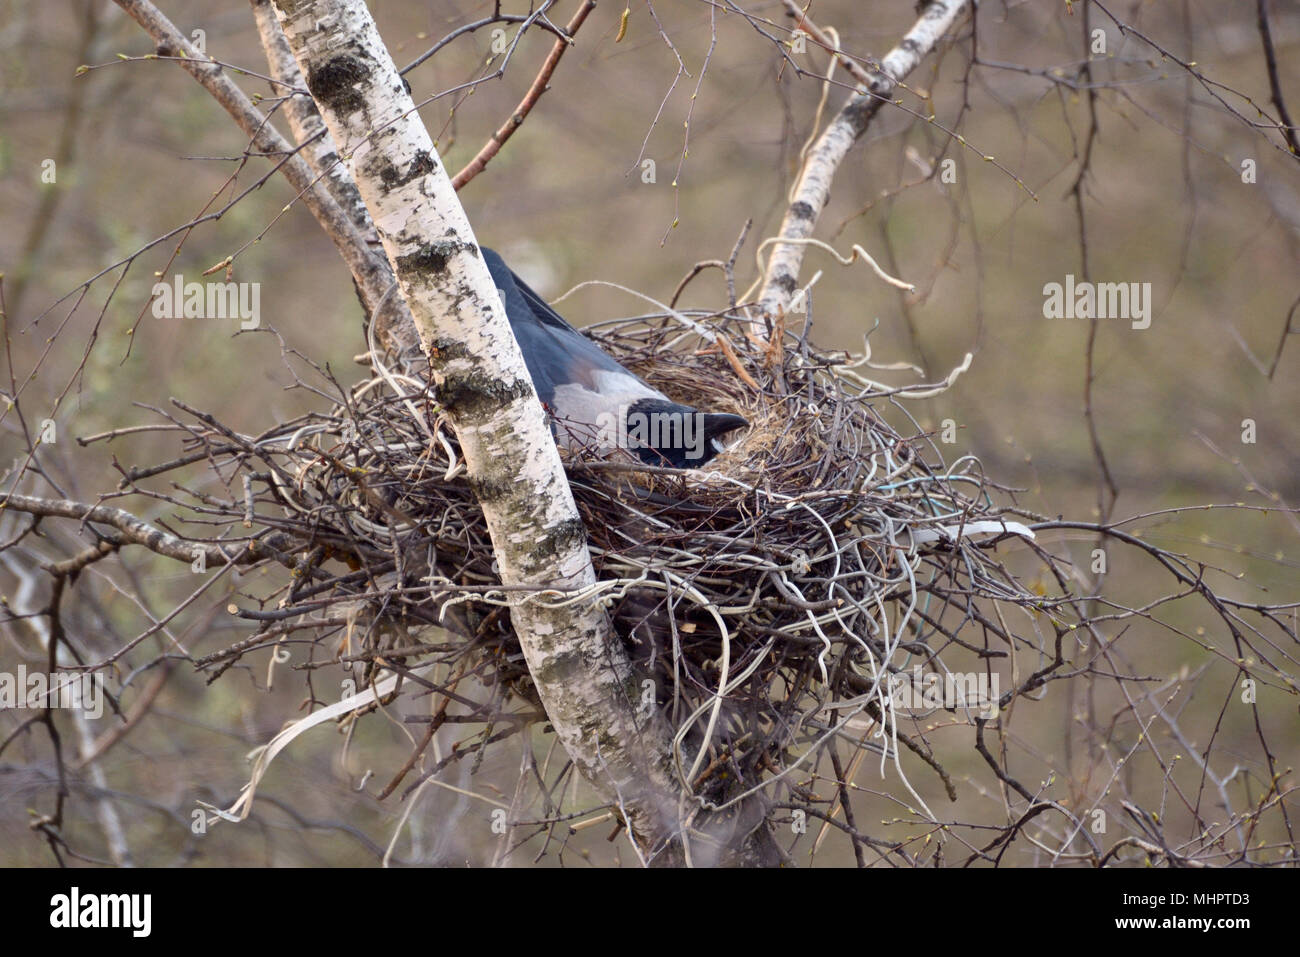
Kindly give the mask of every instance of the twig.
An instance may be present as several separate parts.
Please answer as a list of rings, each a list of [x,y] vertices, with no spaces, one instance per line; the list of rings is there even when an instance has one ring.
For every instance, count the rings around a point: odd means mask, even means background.
[[[574,37],[589,14],[596,6],[596,0],[581,0],[580,5],[564,29],[567,36],[556,40],[532,85],[511,116],[490,138],[471,161],[464,166],[452,179],[453,188],[459,190],[481,172],[506,142],[522,124],[542,95],[548,89],[551,77],[567,49],[574,43]]]

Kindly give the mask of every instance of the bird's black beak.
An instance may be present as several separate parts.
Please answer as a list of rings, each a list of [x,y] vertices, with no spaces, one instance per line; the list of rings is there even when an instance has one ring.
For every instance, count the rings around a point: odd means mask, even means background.
[[[748,426],[748,421],[739,415],[720,413],[707,413],[704,417],[703,431],[706,445],[712,450],[712,455],[720,454],[727,449],[720,437],[731,432]]]
[[[704,434],[707,440],[718,438],[728,433],[749,426],[748,421],[739,415],[720,413],[707,413],[704,417]]]

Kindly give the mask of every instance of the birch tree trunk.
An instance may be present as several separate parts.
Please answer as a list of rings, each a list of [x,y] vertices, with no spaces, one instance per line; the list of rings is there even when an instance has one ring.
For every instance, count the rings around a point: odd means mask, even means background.
[[[375,235],[374,225],[354,181],[341,161],[337,148],[313,100],[305,96],[296,95],[288,98],[283,109],[296,143],[305,147],[302,154],[329,194],[352,221],[360,235],[368,240]],[[306,87],[305,81],[281,28],[272,0],[250,0],[256,24],[272,77],[282,85],[278,92]],[[412,318],[404,300],[399,295],[389,295],[385,300],[381,291],[382,306],[371,304],[374,313],[367,318],[374,326],[373,335],[379,346],[401,359],[420,358],[420,352]],[[383,255],[366,246],[363,252],[375,260],[373,270],[385,291],[395,280],[390,264]]]
[[[546,712],[568,754],[583,773],[619,805],[643,860],[675,843],[679,790],[670,770],[667,731],[653,718],[639,722],[636,707],[640,694],[630,662],[599,601],[536,592],[544,588],[578,592],[595,584],[586,536],[545,417],[469,223],[432,142],[362,0],[275,0],[277,15],[309,89],[369,211],[428,356],[435,397],[452,419],[465,459],[469,480],[482,508],[497,557],[502,584],[513,590],[512,621]]]

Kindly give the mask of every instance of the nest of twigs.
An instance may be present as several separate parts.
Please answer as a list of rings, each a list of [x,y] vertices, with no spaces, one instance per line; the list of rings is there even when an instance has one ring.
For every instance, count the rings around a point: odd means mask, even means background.
[[[679,402],[744,415],[752,425],[729,450],[700,470],[671,470],[566,453],[569,474],[617,632],[647,677],[695,776],[690,785],[709,802],[721,803],[796,765],[832,733],[872,727],[885,733],[884,754],[904,741],[947,780],[925,745],[914,742],[887,714],[886,676],[916,667],[942,674],[959,654],[981,669],[1005,654],[1011,638],[986,600],[1042,606],[999,561],[999,535],[965,536],[952,530],[1002,516],[973,457],[945,466],[936,444],[916,426],[903,436],[881,412],[911,423],[896,396],[863,378],[849,355],[817,350],[803,337],[784,332],[771,345],[727,319],[685,327],[677,316],[607,322],[595,337],[612,353]],[[269,492],[314,542],[280,608],[316,617],[333,603],[351,609],[339,657],[401,667],[437,659],[497,690],[494,708],[535,697],[498,581],[485,522],[464,477],[451,430],[419,383],[387,372],[354,386],[332,415],[311,417],[282,447],[283,469],[272,470]],[[459,632],[451,641],[411,627],[454,620]],[[324,573],[330,558],[348,562],[348,574]]]

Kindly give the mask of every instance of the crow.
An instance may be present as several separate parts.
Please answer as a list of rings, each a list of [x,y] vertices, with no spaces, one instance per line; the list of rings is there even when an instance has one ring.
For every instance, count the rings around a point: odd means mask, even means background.
[[[700,467],[725,449],[722,437],[749,424],[742,416],[724,413],[705,413],[673,401],[627,369],[561,317],[507,266],[498,253],[482,246],[482,252],[503,301],[511,328],[522,352],[538,397],[551,416],[556,440],[570,449],[593,449],[604,455],[621,448],[649,465],[677,468]]]

